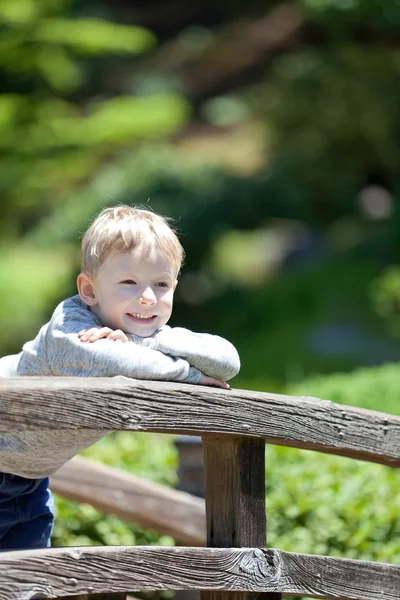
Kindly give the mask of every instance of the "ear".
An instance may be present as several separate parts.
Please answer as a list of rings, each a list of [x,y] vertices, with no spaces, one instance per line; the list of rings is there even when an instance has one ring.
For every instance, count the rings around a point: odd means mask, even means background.
[[[83,302],[89,306],[93,306],[97,304],[97,301],[95,291],[91,277],[85,273],[80,273],[77,278],[77,284],[78,292]]]

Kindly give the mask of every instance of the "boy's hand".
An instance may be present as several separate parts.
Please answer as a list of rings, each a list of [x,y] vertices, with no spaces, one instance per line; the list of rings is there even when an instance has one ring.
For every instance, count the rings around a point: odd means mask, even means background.
[[[218,387],[226,389],[230,389],[230,386],[225,382],[212,377],[201,374],[201,378],[197,385],[201,385]]]
[[[107,327],[92,327],[94,328],[85,329],[81,330],[78,334],[80,341],[85,342],[94,342],[100,339],[105,338],[112,340],[116,342],[129,342],[128,338],[125,333],[121,330],[113,330]]]

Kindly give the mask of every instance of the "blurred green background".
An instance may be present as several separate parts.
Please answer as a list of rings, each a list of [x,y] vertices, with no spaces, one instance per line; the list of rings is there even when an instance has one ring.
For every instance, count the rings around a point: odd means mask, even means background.
[[[337,401],[398,413],[397,362],[400,356],[400,276],[398,268],[400,232],[400,4],[395,0],[324,0],[221,2],[97,0],[0,0],[0,190],[0,355],[19,351],[25,340],[32,339],[60,300],[75,293],[75,278],[79,271],[79,241],[90,220],[100,208],[120,202],[144,204],[175,219],[187,257],[177,290],[172,324],[226,336],[239,348],[243,368],[233,385],[250,389],[316,395]],[[290,550],[379,557],[399,562],[398,478],[384,468],[291,450],[268,449],[275,454],[269,468],[284,473],[271,522],[273,544]],[[158,441],[164,448],[155,461],[148,455],[146,437],[116,434],[88,451],[92,457],[135,470],[173,485],[176,459],[169,437]],[[78,518],[77,507],[61,502],[55,542],[74,543],[76,533],[91,543],[124,543],[136,531],[86,507]],[[83,530],[91,515],[101,523],[102,536]],[[369,501],[359,488],[375,486]],[[319,537],[312,532],[311,523],[320,523]],[[388,525],[379,522],[384,507]]]

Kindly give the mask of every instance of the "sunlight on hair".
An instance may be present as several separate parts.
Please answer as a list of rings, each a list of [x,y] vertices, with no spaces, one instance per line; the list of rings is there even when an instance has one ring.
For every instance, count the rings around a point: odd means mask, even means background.
[[[178,275],[184,256],[184,251],[174,230],[170,224],[168,218],[157,214],[147,208],[137,206],[119,205],[104,209],[97,215],[82,238],[82,271],[89,274],[94,275],[108,256],[126,253],[138,247],[142,247],[144,259],[155,245],[175,267]]]

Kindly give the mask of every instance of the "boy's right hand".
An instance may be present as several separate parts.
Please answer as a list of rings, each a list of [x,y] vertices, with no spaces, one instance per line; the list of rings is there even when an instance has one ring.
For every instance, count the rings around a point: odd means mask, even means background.
[[[92,327],[94,328],[85,329],[81,330],[78,334],[80,341],[85,342],[94,342],[104,338],[118,342],[128,342],[129,340],[125,333],[121,330],[113,330],[107,327]]]
[[[230,386],[225,382],[217,379],[213,377],[207,376],[202,373],[201,376],[200,381],[196,383],[199,385],[218,387],[225,389],[230,389]]]

